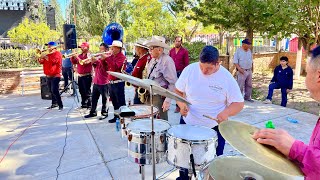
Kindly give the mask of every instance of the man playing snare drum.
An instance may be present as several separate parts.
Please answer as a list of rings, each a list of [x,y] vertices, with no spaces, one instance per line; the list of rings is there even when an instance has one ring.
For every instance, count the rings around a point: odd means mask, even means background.
[[[192,104],[189,106],[182,102],[176,102],[180,108],[181,117],[180,124],[199,125],[208,127],[213,129],[217,132],[218,140],[218,145],[216,149],[216,155],[218,156],[223,154],[225,142],[218,129],[218,124],[227,120],[229,116],[234,116],[242,110],[244,105],[244,100],[236,81],[230,73],[224,67],[220,66],[219,59],[219,52],[214,46],[205,46],[202,50],[200,54],[199,62],[191,64],[184,69],[175,85],[175,92],[181,96],[184,96]],[[188,174],[187,170],[180,170],[180,177],[177,179],[184,179],[188,178]],[[203,115],[208,115],[218,120],[216,121],[203,117]]]

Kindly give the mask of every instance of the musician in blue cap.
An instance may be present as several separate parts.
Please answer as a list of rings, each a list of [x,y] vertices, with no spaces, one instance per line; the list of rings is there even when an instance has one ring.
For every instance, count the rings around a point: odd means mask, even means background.
[[[48,49],[49,53],[47,54],[43,54],[38,60],[39,63],[43,65],[44,74],[46,75],[47,79],[47,83],[50,91],[52,95],[52,103],[50,107],[48,107],[48,109],[52,109],[58,107],[60,111],[63,110],[63,105],[59,91],[59,83],[61,78],[62,58],[62,54],[56,49],[57,47],[57,43],[55,42],[50,42],[46,45],[48,45]]]

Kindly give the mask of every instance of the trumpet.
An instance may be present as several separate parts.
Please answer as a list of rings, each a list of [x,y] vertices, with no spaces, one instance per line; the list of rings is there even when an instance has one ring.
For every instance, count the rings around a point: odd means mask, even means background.
[[[70,54],[63,54],[62,57],[63,59],[72,57],[73,56],[78,54],[78,52],[74,52]]]
[[[89,63],[89,59],[90,61],[92,57],[101,56],[99,55],[106,54],[110,54],[110,51],[106,52],[104,52],[92,54],[91,53],[90,57],[87,58],[82,60],[80,58],[79,63],[81,65],[83,65]]]
[[[49,48],[41,50],[38,48],[35,49],[36,53],[36,57],[39,58],[43,56],[45,56],[49,54],[52,54],[54,52],[50,52],[48,51],[57,47],[52,47],[50,48]]]

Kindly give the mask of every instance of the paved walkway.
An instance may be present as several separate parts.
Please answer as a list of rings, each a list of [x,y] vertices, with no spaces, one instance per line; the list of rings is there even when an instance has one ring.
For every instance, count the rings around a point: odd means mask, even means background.
[[[22,96],[0,96],[0,162],[3,155],[7,152],[5,157],[0,164],[0,179],[56,179],[58,170],[59,175],[58,179],[79,179],[94,180],[99,179],[131,180],[140,179],[139,170],[138,166],[127,159],[127,140],[120,137],[120,133],[115,131],[115,124],[110,124],[106,121],[114,116],[110,113],[108,119],[100,121],[96,118],[83,120],[82,116],[88,112],[85,110],[79,110],[75,108],[79,105],[74,98],[67,95],[63,96],[64,111],[60,112],[56,110],[48,110],[44,108],[50,105],[50,101],[42,100],[38,94],[21,97]],[[243,111],[236,116],[229,119],[245,122],[262,128],[267,120],[272,120],[277,128],[283,128],[287,130],[295,137],[302,140],[307,143],[314,127],[317,117],[314,115],[274,105],[266,105],[259,102],[247,103]],[[166,162],[157,164],[157,175],[158,177],[167,171],[173,169]],[[179,114],[173,113],[174,106],[172,104],[169,115],[169,121],[171,125],[178,124],[179,120]],[[239,155],[239,153],[227,144],[224,152],[227,155]],[[59,167],[59,160],[62,154],[65,143],[66,127],[66,118],[68,123],[68,131],[66,142],[65,150]],[[151,166],[146,166],[146,179],[151,179]],[[300,122],[296,125],[286,120],[287,116],[296,119]],[[175,171],[164,179],[175,179],[179,174]],[[133,89],[126,89],[127,98],[132,97]],[[14,142],[8,152],[7,149]]]

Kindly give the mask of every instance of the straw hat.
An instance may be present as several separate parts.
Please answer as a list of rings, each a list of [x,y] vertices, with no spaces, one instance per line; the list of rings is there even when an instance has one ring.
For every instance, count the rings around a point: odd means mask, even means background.
[[[153,46],[157,46],[162,47],[166,49],[171,49],[170,46],[165,43],[165,38],[160,36],[152,36],[151,40],[149,40],[146,44],[146,46],[150,47]]]

